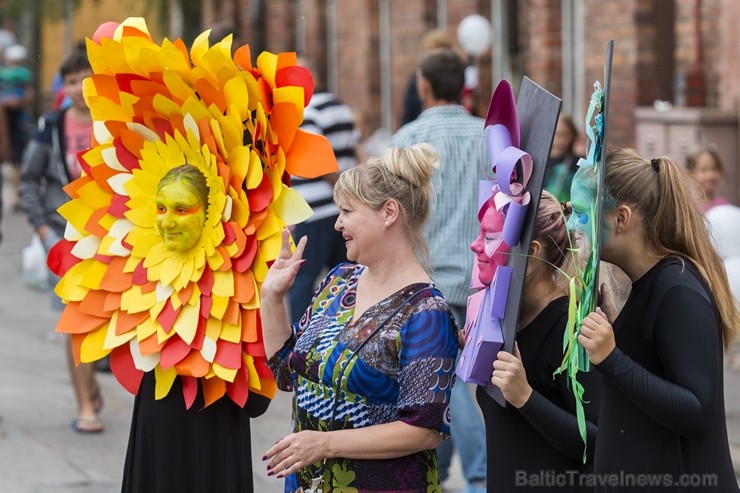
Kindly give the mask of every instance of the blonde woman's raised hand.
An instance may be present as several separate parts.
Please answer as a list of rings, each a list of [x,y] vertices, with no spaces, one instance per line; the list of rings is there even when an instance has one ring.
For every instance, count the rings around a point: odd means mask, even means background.
[[[282,298],[288,291],[293,284],[299,269],[305,261],[302,257],[307,241],[306,235],[300,239],[294,251],[291,251],[290,238],[290,233],[286,227],[282,231],[282,241],[280,254],[269,269],[263,282],[261,292],[263,298],[268,297],[278,297]]]

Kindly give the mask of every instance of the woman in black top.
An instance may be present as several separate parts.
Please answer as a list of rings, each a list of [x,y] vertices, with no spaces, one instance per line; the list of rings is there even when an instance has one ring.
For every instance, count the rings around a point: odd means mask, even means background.
[[[525,282],[514,354],[499,352],[491,382],[500,388],[509,405],[501,408],[480,386],[477,391],[477,399],[484,415],[488,448],[488,491],[497,493],[522,491],[525,486],[530,491],[579,491],[579,472],[591,470],[591,466],[583,464],[584,444],[578,429],[574,396],[563,374],[552,376],[563,360],[563,336],[567,320],[568,299],[565,278],[560,271],[564,266],[570,243],[560,205],[550,193],[543,191],[537,216]],[[578,377],[585,388],[588,462],[592,463],[599,401],[600,376],[594,372]]]
[[[699,491],[738,492],[738,487],[729,452],[724,406],[722,357],[740,328],[740,319],[721,260],[711,245],[705,226],[677,166],[666,158],[646,160],[633,150],[620,148],[607,156],[601,258],[619,266],[633,281],[631,295],[616,321],[607,301],[585,319],[579,340],[603,377],[603,396],[599,419],[599,433],[595,457],[595,469],[606,481],[599,491]]]

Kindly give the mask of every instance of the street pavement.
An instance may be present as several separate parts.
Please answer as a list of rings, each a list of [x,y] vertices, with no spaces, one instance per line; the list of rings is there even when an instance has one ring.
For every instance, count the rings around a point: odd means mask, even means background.
[[[101,416],[106,430],[100,434],[86,435],[73,432],[69,423],[75,415],[75,403],[64,356],[63,337],[53,332],[58,314],[51,310],[48,293],[37,291],[25,286],[21,278],[21,257],[23,248],[30,243],[31,231],[24,215],[5,210],[1,226],[4,238],[0,246],[0,380],[0,493],[111,493],[119,491],[134,397],[125,391],[110,373],[97,373],[105,403]],[[259,493],[282,492],[281,481],[267,477],[265,468],[260,459],[264,452],[290,429],[290,394],[279,392],[266,414],[252,421],[252,442],[255,491]],[[737,471],[740,471],[740,373],[727,370],[725,380],[727,421]],[[452,492],[463,488],[459,462],[455,460],[444,490]],[[5,206],[12,201],[12,193],[7,190],[6,179]]]

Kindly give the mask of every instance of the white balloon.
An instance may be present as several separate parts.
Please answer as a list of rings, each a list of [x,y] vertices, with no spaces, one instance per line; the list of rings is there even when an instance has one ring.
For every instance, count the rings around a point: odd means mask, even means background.
[[[733,205],[721,205],[712,208],[704,214],[709,226],[709,231],[719,255],[724,259],[737,256],[740,256],[740,208]]]
[[[730,286],[736,300],[740,303],[740,256],[730,257],[732,258],[725,259],[725,266]]]
[[[458,42],[465,52],[474,57],[482,55],[490,47],[492,26],[490,22],[484,17],[478,14],[474,14],[466,17],[459,23],[457,31]]]

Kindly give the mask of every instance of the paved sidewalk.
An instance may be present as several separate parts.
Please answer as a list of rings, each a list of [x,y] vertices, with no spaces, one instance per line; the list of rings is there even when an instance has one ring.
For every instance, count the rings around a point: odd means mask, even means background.
[[[21,251],[30,242],[31,230],[24,215],[5,210],[1,226],[4,238],[0,246],[0,377],[0,493],[119,493],[130,423],[133,399],[109,373],[97,373],[104,400],[101,418],[106,430],[100,434],[86,435],[74,433],[70,425],[76,410],[73,393],[67,371],[62,336],[53,332],[59,314],[51,311],[48,294],[25,287],[21,279]],[[267,449],[290,430],[290,394],[279,392],[266,414],[252,421],[252,441],[255,492],[274,493],[282,492],[282,481],[267,477],[265,468],[260,459]],[[451,491],[462,489],[459,466],[454,468],[447,483]],[[6,188],[4,198],[9,203],[12,196]]]
[[[50,308],[47,293],[35,291],[25,286],[21,280],[21,250],[30,242],[31,232],[24,215],[6,211],[3,216],[2,228],[4,239],[0,246],[0,379],[0,493],[110,493],[119,492],[133,399],[110,374],[98,374],[105,402],[101,418],[105,426],[105,432],[97,435],[79,435],[70,430],[70,422],[75,414],[75,406],[64,357],[63,339],[53,332],[57,316]],[[253,421],[252,434],[255,491],[259,493],[281,492],[281,482],[268,477],[260,459],[264,452],[279,438],[290,431],[290,395],[280,392],[265,415]],[[727,420],[737,471],[740,471],[740,372],[727,372],[725,381]],[[445,491],[454,492],[463,488],[459,465],[455,460]],[[6,202],[11,202],[10,195],[6,192]]]

